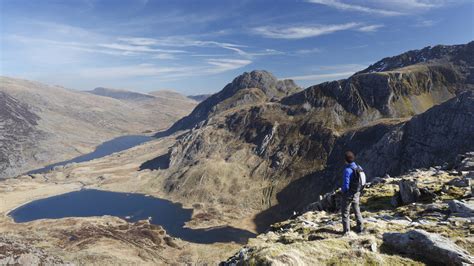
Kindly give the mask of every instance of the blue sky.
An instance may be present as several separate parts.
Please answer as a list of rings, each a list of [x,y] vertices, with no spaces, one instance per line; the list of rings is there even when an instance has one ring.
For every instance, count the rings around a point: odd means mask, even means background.
[[[265,68],[280,78],[294,78],[298,84],[305,87],[329,80],[344,78],[384,57],[398,54],[407,50],[438,44],[460,44],[474,40],[474,1],[424,0],[353,0],[250,0],[246,1],[228,0],[171,1],[135,0],[65,0],[48,1],[0,0],[0,45],[0,74],[60,85],[74,89],[87,90],[100,86],[127,89],[144,92],[161,89],[174,89],[186,94],[194,94],[216,92],[242,72]]]

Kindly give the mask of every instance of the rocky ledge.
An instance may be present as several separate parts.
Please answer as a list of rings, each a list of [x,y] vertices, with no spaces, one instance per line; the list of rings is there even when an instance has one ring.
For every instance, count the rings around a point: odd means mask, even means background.
[[[340,220],[339,205],[340,190],[325,195],[318,201],[308,206],[303,214],[295,216],[288,220],[272,225],[269,231],[253,239],[235,255],[220,264],[225,265],[388,265],[473,265],[474,239],[472,235],[474,231],[474,200],[472,196],[471,181],[474,176],[472,171],[466,171],[465,157],[469,159],[471,154],[464,155],[457,169],[444,170],[440,167],[416,170],[402,176],[375,178],[364,191],[361,197],[361,207],[365,221],[366,229],[364,233],[358,234],[341,235],[342,228]]]

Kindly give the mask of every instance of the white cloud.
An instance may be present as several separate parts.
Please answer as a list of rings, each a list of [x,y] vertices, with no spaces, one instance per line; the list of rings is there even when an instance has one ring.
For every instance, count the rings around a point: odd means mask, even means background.
[[[384,25],[378,24],[374,25],[371,25],[363,26],[357,29],[358,31],[365,32],[374,32],[378,30],[380,28],[384,27]]]
[[[418,27],[429,27],[433,26],[439,22],[440,21],[430,20],[420,20],[413,26]]]
[[[209,73],[213,73],[214,74],[223,72],[236,69],[243,67],[252,63],[253,62],[249,60],[233,59],[210,59],[206,61],[207,63],[215,67],[207,70]]]
[[[97,44],[98,47],[125,51],[130,52],[147,52],[174,53],[184,53],[187,51],[181,50],[172,50],[160,49],[152,48],[148,46],[136,45],[132,45],[117,43],[107,43],[105,44]]]
[[[165,67],[152,64],[140,64],[109,67],[105,67],[89,68],[81,70],[78,74],[84,78],[120,79],[136,77],[152,77],[165,80],[186,77],[190,77],[204,75],[216,74],[241,68],[252,63],[250,60],[236,59],[207,59],[204,65],[188,66]]]
[[[360,25],[359,23],[351,23],[332,25],[325,25],[305,26],[283,27],[272,27],[266,26],[254,28],[254,32],[268,38],[285,39],[297,39],[313,37],[332,33],[345,30],[352,29]]]
[[[153,56],[152,57],[156,59],[167,60],[176,59],[175,55],[173,54],[163,53],[159,53],[161,54],[157,54]]]
[[[333,0],[306,0],[311,3],[319,4],[345,11],[351,11],[374,14],[384,16],[391,16],[408,15],[413,13],[441,7],[453,1],[445,0],[386,0],[382,1],[378,0],[353,1]]]
[[[307,54],[320,53],[322,50],[318,48],[312,48],[310,49],[301,49],[296,51],[295,53],[298,54],[303,54],[301,55]]]
[[[379,15],[391,16],[402,15],[403,13],[396,11],[387,10],[383,9],[373,8],[363,6],[354,4],[349,4],[345,3],[335,0],[308,0],[308,2],[325,5],[331,7],[342,10],[354,11],[358,11],[368,13],[381,14]]]
[[[349,30],[356,30],[362,32],[374,32],[385,25],[378,24],[370,25],[365,25],[361,23],[350,22],[352,23],[333,25],[300,26],[288,27],[278,27],[264,26],[255,28],[254,32],[268,38],[283,39],[300,39],[305,38],[316,37],[322,35],[329,34],[340,31]],[[308,50],[301,50],[296,52],[297,54],[301,54],[318,52],[318,49],[310,49]]]

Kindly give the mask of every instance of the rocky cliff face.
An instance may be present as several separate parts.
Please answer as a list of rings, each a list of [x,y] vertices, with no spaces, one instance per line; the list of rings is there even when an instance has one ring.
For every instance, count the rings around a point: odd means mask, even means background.
[[[6,93],[0,91],[0,132],[3,132],[0,136],[0,172],[4,175],[9,175],[15,173],[11,168],[20,167],[30,160],[28,151],[34,147],[36,141],[44,136],[36,128],[39,118],[36,114],[31,111],[29,106],[20,102]]]
[[[419,50],[412,50],[396,56],[384,58],[358,73],[369,73],[387,71],[405,67],[410,65],[426,63],[446,63],[448,62],[456,64],[460,68],[464,69],[470,74],[472,73],[468,67],[474,63],[474,42],[463,45],[438,45],[433,47],[429,46]]]
[[[170,150],[169,156],[170,160],[169,168],[164,172],[164,188],[170,196],[184,201],[189,200],[231,205],[240,203],[243,208],[266,210],[257,219],[267,220],[266,213],[284,213],[314,200],[317,196],[338,186],[340,168],[343,164],[341,155],[345,149],[352,149],[359,154],[359,162],[367,168],[371,176],[400,173],[414,167],[422,167],[451,160],[454,153],[473,148],[469,131],[464,124],[469,123],[474,124],[469,113],[473,104],[470,94],[465,94],[425,113],[428,109],[451,99],[463,91],[473,90],[473,83],[468,70],[473,67],[473,61],[469,52],[474,46],[470,43],[465,45],[424,50],[419,57],[423,55],[426,60],[404,60],[399,67],[394,66],[380,72],[362,71],[347,79],[320,84],[299,92],[291,81],[276,81],[266,72],[244,73],[221,91],[200,104],[190,115],[176,123],[171,130],[191,128]],[[445,146],[449,141],[453,146],[449,148]],[[451,148],[453,152],[444,153]]]

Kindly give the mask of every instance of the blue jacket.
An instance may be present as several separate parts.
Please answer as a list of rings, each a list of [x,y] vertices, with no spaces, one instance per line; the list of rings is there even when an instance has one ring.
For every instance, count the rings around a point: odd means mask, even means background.
[[[341,189],[344,193],[348,191],[349,190],[350,180],[352,175],[354,171],[352,168],[354,168],[361,167],[354,162],[351,163],[346,165],[343,172],[343,180]]]

